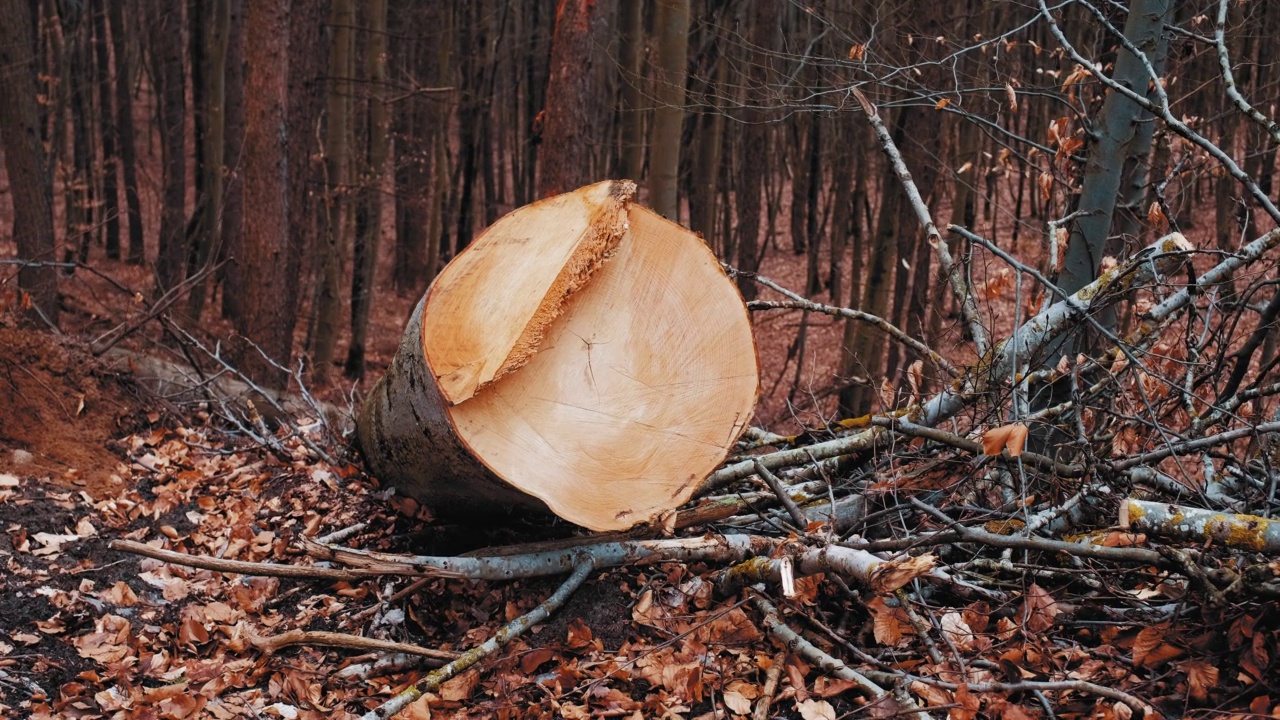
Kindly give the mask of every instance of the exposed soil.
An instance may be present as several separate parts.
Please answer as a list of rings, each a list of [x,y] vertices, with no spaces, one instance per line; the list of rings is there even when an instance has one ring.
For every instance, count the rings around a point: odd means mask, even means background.
[[[122,482],[121,457],[108,449],[111,440],[130,434],[146,424],[152,402],[141,396],[126,375],[87,353],[79,341],[19,327],[10,315],[0,317],[0,399],[0,472],[45,477],[56,487],[76,487],[98,498],[118,490]]]

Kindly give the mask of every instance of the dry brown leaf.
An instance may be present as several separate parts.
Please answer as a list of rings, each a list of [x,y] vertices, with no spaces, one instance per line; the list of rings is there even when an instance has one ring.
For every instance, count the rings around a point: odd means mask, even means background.
[[[428,694],[420,697],[402,711],[400,716],[408,720],[431,720],[431,716],[430,703],[432,696]]]
[[[990,429],[983,433],[982,440],[984,454],[991,456],[999,456],[1003,451],[1007,450],[1011,458],[1020,456],[1025,446],[1028,430],[1027,425],[1020,423],[1014,423],[1007,425]]]
[[[1018,100],[1016,92],[1011,83],[1006,83],[1005,88],[1009,109],[1011,113],[1017,113],[1019,108]]]
[[[1062,91],[1067,92],[1072,86],[1089,78],[1091,74],[1087,68],[1080,64],[1076,64],[1065,80],[1062,86]]]
[[[849,51],[848,56],[850,60],[860,61],[864,58],[866,47],[867,46],[863,44],[852,45]]]
[[[870,573],[869,584],[873,592],[880,594],[890,593],[917,578],[929,573],[936,567],[937,557],[931,554],[924,554],[919,556],[913,556],[876,565]]]
[[[567,632],[567,645],[572,649],[580,651],[586,649],[591,645],[593,638],[592,632],[583,619],[579,617],[574,619],[569,622]]]
[[[1189,691],[1193,699],[1203,702],[1207,699],[1209,691],[1219,683],[1219,668],[1201,660],[1189,660],[1178,665],[1178,669],[1186,673]]]
[[[851,680],[832,678],[824,675],[817,678],[814,684],[814,694],[820,697],[832,697],[840,695],[854,688],[859,687],[857,683]]]
[[[816,700],[811,698],[797,703],[796,708],[803,720],[835,720],[836,716],[834,708],[830,703],[825,700]]]
[[[923,386],[923,361],[918,359],[908,367],[906,376],[911,392],[913,403],[917,402],[921,387]]]
[[[1025,595],[1022,612],[1022,624],[1032,633],[1043,633],[1054,625],[1056,618],[1061,612],[1052,596],[1042,587],[1036,584],[1032,584]]]
[[[980,708],[981,702],[980,698],[969,691],[967,684],[960,683],[954,693],[955,706],[949,710],[948,720],[974,720]]]
[[[960,651],[973,651],[982,649],[983,645],[982,638],[975,634],[971,627],[966,623],[960,612],[951,611],[944,614],[940,621],[940,628],[945,637]]]
[[[729,690],[722,693],[722,698],[725,705],[730,711],[739,715],[746,715],[751,712],[752,705],[751,700],[738,691]]]
[[[940,110],[946,108],[952,101],[948,98],[943,97],[937,102],[934,107],[935,110]]]
[[[1137,666],[1153,667],[1177,657],[1181,654],[1181,650],[1163,641],[1169,628],[1168,622],[1160,624],[1143,628],[1135,638],[1133,648],[1133,663]]]
[[[890,647],[894,647],[900,644],[908,626],[899,615],[902,608],[889,608],[883,598],[877,597],[867,603],[867,608],[871,612],[873,621],[873,636],[878,643]]]
[[[942,706],[951,705],[954,701],[952,694],[948,691],[944,689],[931,684],[918,681],[912,681],[910,688],[911,693],[918,696],[922,699],[930,706]]]
[[[1052,193],[1054,182],[1053,176],[1047,172],[1042,172],[1038,177],[1037,182],[1041,192],[1042,201],[1048,201],[1052,199]]]
[[[1166,226],[1168,221],[1159,202],[1154,200],[1149,207],[1147,218],[1150,223],[1157,228],[1162,228]]]
[[[441,686],[439,693],[443,700],[451,702],[463,702],[471,697],[480,680],[480,672],[476,669],[472,669],[448,681]]]

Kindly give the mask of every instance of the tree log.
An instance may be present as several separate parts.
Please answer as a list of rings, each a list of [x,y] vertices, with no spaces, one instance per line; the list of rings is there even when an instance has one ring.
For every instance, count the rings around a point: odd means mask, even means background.
[[[596,530],[622,530],[653,519],[685,502],[711,470],[718,466],[750,420],[758,394],[758,364],[750,324],[741,296],[699,236],[630,201],[636,189],[630,181],[608,181],[528,205],[501,218],[446,267],[414,310],[392,364],[364,402],[357,423],[358,440],[372,473],[435,510],[491,513],[513,507],[545,507],[566,520]]]

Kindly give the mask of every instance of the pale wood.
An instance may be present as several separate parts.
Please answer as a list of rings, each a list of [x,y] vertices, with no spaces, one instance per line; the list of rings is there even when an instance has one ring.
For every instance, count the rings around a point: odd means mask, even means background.
[[[541,200],[501,218],[441,273],[429,291],[427,312],[432,321],[423,324],[423,344],[441,392],[451,406],[466,400],[482,388],[523,365],[536,351],[548,326],[562,312],[565,301],[588,281],[617,245],[626,229],[626,206],[636,190],[633,182],[601,182],[574,192]]]
[[[525,207],[503,218],[442,273],[412,317],[395,360],[366,403],[357,424],[361,446],[375,475],[434,508],[456,505],[506,511],[513,505],[544,505],[567,520],[597,530],[621,530],[651,520],[685,502],[726,455],[751,418],[758,392],[758,365],[749,319],[740,295],[700,237],[644,208],[628,204],[633,185],[610,181]]]

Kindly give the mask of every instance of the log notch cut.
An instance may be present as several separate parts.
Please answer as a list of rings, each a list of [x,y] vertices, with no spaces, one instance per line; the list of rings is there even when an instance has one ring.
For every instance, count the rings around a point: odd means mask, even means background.
[[[363,405],[357,424],[358,439],[373,474],[434,509],[490,513],[518,506],[544,506],[568,521],[596,530],[622,530],[650,520],[688,500],[702,479],[721,462],[751,418],[758,393],[758,365],[749,319],[740,295],[704,242],[692,232],[630,202],[636,188],[630,181],[607,181],[525,206],[500,219],[445,268],[416,307],[392,364]]]

